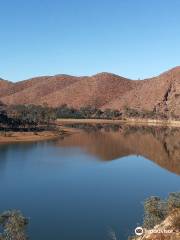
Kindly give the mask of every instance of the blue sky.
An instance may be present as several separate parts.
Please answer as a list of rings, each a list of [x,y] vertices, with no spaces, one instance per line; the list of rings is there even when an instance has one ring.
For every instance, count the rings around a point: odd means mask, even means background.
[[[92,75],[98,72],[111,72],[134,79],[150,77],[180,64],[180,0],[32,0],[28,1],[22,0],[0,0],[0,77],[14,81],[26,79],[38,75],[70,74],[75,75]]]

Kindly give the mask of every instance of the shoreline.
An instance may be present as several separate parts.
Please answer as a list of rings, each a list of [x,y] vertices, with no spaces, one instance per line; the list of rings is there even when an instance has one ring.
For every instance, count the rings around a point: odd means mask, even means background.
[[[122,124],[132,126],[151,126],[170,127],[179,128],[180,126],[180,121],[170,120],[165,120],[143,119],[138,119],[132,118],[130,119],[78,119],[58,119],[55,121],[55,125],[59,127],[60,127],[59,131],[53,131],[31,132],[12,132],[14,131],[6,132],[0,132],[0,144],[6,143],[23,142],[32,142],[39,141],[52,140],[61,137],[67,136],[67,135],[76,133],[80,131],[74,128],[65,126],[67,124]]]
[[[65,127],[62,126],[61,129],[53,131],[32,132],[12,132],[14,131],[6,132],[0,132],[0,144],[12,143],[21,142],[34,142],[41,141],[52,140],[58,138],[67,136],[79,132],[79,130],[73,128],[67,127],[69,128]]]
[[[42,141],[54,139],[58,137],[59,136],[56,132],[50,131],[45,131],[43,132],[36,132],[38,133],[30,132],[8,132],[0,134],[0,144],[22,142],[31,142]]]
[[[61,125],[68,124],[76,123],[93,124],[121,124],[132,125],[151,126],[155,126],[174,127],[180,127],[180,121],[172,120],[165,120],[147,119],[143,119],[132,118],[128,119],[89,119],[57,119],[56,122],[57,125]]]

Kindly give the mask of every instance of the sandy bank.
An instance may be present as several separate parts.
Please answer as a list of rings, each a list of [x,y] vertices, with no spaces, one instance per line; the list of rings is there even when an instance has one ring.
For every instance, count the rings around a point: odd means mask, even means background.
[[[18,142],[22,142],[37,141],[48,140],[53,139],[59,136],[56,132],[50,131],[44,131],[42,132],[36,132],[38,133],[30,132],[5,132],[7,133],[1,132],[0,135],[0,143]]]
[[[67,136],[76,133],[78,133],[80,130],[68,127],[69,128],[61,126],[60,128],[55,131],[51,131],[33,132],[12,132],[14,131],[8,132],[0,132],[0,144],[3,143],[24,142],[39,141],[55,139],[55,138]]]
[[[59,119],[56,121],[57,125],[70,124],[75,123],[79,123],[96,124],[121,124],[136,125],[153,126],[161,126],[176,127],[180,127],[180,121],[170,120],[163,120],[145,119],[135,119],[131,118],[131,119],[118,120],[100,119]]]

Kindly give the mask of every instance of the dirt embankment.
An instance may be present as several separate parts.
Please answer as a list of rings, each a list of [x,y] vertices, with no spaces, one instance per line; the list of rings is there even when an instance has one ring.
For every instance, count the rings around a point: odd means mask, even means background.
[[[62,127],[61,128],[55,131],[51,131],[33,132],[0,132],[0,144],[4,143],[21,142],[42,141],[45,140],[49,140],[54,139],[59,137],[63,137],[77,132],[78,130],[70,128]]]
[[[130,118],[128,119],[119,120],[103,119],[58,119],[56,122],[57,125],[69,124],[76,123],[93,124],[120,124],[137,125],[142,125],[147,126],[145,125],[152,126],[165,126],[176,127],[180,127],[180,121],[170,120],[160,120],[148,119],[144,119]]]
[[[45,131],[43,132],[10,132],[1,132],[0,135],[0,143],[18,142],[23,142],[36,141],[47,140],[52,139],[58,137],[58,134],[55,132]]]

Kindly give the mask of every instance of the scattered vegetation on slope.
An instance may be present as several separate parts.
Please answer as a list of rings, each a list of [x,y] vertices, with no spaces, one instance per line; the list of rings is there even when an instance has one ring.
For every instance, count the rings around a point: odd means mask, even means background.
[[[143,222],[144,234],[143,239],[146,240],[161,240],[159,239],[168,240],[174,240],[179,239],[180,235],[180,192],[176,193],[170,193],[167,199],[163,200],[158,197],[151,197],[145,201],[144,206],[144,218]],[[140,237],[135,236],[137,237],[131,237],[128,239],[136,239],[138,240],[142,238]]]
[[[170,193],[167,199],[165,200],[163,200],[158,197],[151,197],[145,201],[144,206],[144,213],[145,211],[144,218],[144,226],[146,229],[150,229],[154,227],[156,225],[161,223],[174,209],[179,208],[180,210],[180,193]]]

